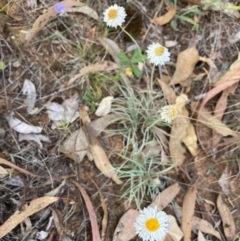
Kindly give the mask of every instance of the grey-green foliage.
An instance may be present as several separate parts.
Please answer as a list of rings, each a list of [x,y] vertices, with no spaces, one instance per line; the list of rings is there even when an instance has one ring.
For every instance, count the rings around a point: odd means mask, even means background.
[[[154,128],[159,128],[162,132],[163,136],[168,134],[163,131],[167,124],[160,119],[160,108],[166,104],[164,100],[162,92],[154,95],[150,93],[145,94],[129,89],[128,90],[120,88],[122,95],[114,100],[112,107],[112,111],[121,117],[120,120],[119,126],[115,132],[115,134],[120,134],[123,138],[124,147],[119,155],[122,160],[122,164],[117,169],[118,176],[125,181],[123,189],[125,190],[123,197],[127,197],[129,203],[134,200],[139,209],[146,194],[152,196],[159,192],[159,187],[154,180],[156,178],[166,173],[173,168],[173,165],[162,164],[160,156],[154,156],[144,151],[146,146],[162,146],[162,139],[154,133]]]

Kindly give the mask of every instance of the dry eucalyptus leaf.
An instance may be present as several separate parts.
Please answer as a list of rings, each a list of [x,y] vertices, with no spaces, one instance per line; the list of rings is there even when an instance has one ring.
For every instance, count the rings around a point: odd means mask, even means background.
[[[225,235],[227,240],[230,241],[234,240],[234,239],[236,236],[236,229],[235,225],[234,220],[231,213],[229,209],[222,199],[221,193],[217,199],[217,204],[218,210],[220,214],[222,221],[223,228],[224,232]]]
[[[193,126],[189,121],[189,124],[186,130],[186,135],[182,140],[184,144],[185,144],[192,156],[197,156],[197,148],[198,150],[197,144],[197,140],[198,142],[194,127]]]
[[[136,231],[134,225],[134,224],[136,221],[136,219],[140,213],[137,210],[129,209],[120,219],[116,228],[114,232],[113,239],[113,241],[127,241],[133,239],[136,235]]]
[[[58,187],[54,189],[49,192],[44,194],[44,196],[53,196],[57,195],[62,188],[66,183],[66,179],[64,179]]]
[[[185,82],[192,74],[196,64],[199,60],[199,56],[198,51],[195,46],[192,47],[187,49],[179,53],[177,58],[176,69],[172,78],[170,85],[180,84],[184,87],[189,87],[191,83],[188,83],[188,85],[184,84],[184,80]]]
[[[42,128],[38,126],[35,126],[27,124],[18,119],[13,117],[13,113],[10,113],[6,118],[10,127],[19,133],[25,134],[36,133],[40,133],[42,130]]]
[[[170,86],[160,79],[157,79],[158,84],[160,85],[164,94],[164,96],[167,100],[168,104],[174,104],[176,99],[176,95],[174,91]]]
[[[205,233],[210,234],[216,237],[220,240],[221,240],[221,236],[220,236],[219,232],[216,231],[212,225],[213,224],[211,224],[207,221],[194,216],[192,219],[192,229],[198,230]]]
[[[108,97],[103,98],[100,103],[95,113],[95,115],[100,117],[101,116],[106,116],[111,110],[111,106],[113,98],[112,96],[108,96]]]
[[[187,192],[185,196],[183,201],[182,214],[182,229],[184,236],[184,241],[190,241],[191,239],[192,221],[194,213],[195,207],[196,197],[197,191],[195,187],[190,187]]]
[[[219,180],[218,181],[219,184],[222,189],[223,193],[227,195],[231,194],[230,193],[229,187],[229,183],[231,175],[229,172],[227,167],[226,167],[221,176]]]
[[[182,145],[182,142],[183,138],[187,136],[187,129],[189,125],[188,111],[186,110],[185,105],[186,102],[188,98],[184,93],[176,98],[176,105],[179,113],[177,117],[173,120],[172,125],[170,138],[169,142],[169,146],[170,154],[172,159],[172,163],[173,163],[178,166],[181,166],[184,161],[185,157],[185,149]]]
[[[34,106],[35,106],[36,99],[37,93],[36,95],[36,90],[35,86],[30,80],[26,79],[25,80],[23,86],[22,93],[23,91],[23,94],[27,95],[27,97],[25,101],[24,100],[24,104],[28,105],[27,106],[27,113],[29,114],[33,113]]]
[[[26,218],[39,211],[56,201],[60,199],[57,197],[41,197],[36,199],[35,199],[30,202],[29,202],[22,207],[21,211],[18,210],[8,219],[0,226],[0,238],[4,237],[7,234],[19,224],[23,222]]]
[[[168,228],[168,232],[166,238],[165,237],[164,241],[178,241],[182,240],[183,236],[183,232],[182,231],[178,225],[176,219],[172,215],[168,215],[169,224]]]
[[[118,184],[122,184],[122,182],[118,177],[116,171],[111,164],[103,148],[95,135],[95,131],[93,127],[90,124],[90,119],[86,110],[83,105],[81,106],[80,107],[80,114],[82,118],[83,126],[84,131],[88,138],[89,147],[94,160],[94,162],[98,169],[106,176],[110,178]]]
[[[39,144],[41,150],[43,147],[43,146],[42,142],[46,142],[50,143],[51,142],[49,138],[50,137],[44,136],[46,135],[37,134],[33,133],[25,134],[20,133],[18,139],[20,141],[26,140],[27,141],[34,141]]]
[[[79,129],[72,133],[70,137],[68,137],[60,147],[60,152],[62,152],[70,158],[78,163],[80,163],[86,155],[90,153],[88,139],[85,133],[82,128]],[[94,135],[97,136],[110,124],[120,118],[118,116],[114,114],[111,114],[104,117],[97,119],[89,124],[93,127]],[[92,158],[89,159],[92,160]]]
[[[210,128],[214,130],[218,133],[224,136],[237,136],[238,134],[238,133],[232,130],[226,125],[219,120],[219,119],[214,116],[204,108],[201,108],[201,111],[198,111],[198,121]]]
[[[203,235],[201,231],[198,231],[198,240],[196,241],[206,241],[206,240]]]
[[[78,74],[73,77],[67,82],[66,86],[70,86],[71,85],[79,78],[90,73],[100,72],[101,71],[108,72],[119,68],[119,66],[115,63],[111,61],[104,61],[101,63],[96,63],[85,67],[80,70]]]
[[[158,25],[164,25],[172,20],[176,13],[176,8],[172,7],[174,8],[169,9],[167,13],[162,16],[158,17],[153,19],[152,22]]]
[[[175,197],[179,192],[180,191],[180,187],[178,183],[176,183],[170,186],[160,193],[159,193],[152,203],[148,206],[150,207],[154,207],[157,206],[158,208],[158,210],[162,210],[166,207],[168,206],[168,205]]]

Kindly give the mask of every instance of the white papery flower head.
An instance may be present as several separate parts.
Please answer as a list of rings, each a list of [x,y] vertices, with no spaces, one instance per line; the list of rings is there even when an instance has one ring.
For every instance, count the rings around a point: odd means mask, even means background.
[[[104,11],[103,16],[104,14],[104,22],[106,22],[107,26],[111,27],[115,27],[120,26],[124,23],[126,15],[125,9],[123,7],[119,6],[116,4],[114,4]]]
[[[145,208],[144,209],[140,211],[140,215],[136,218],[136,221],[134,225],[136,230],[137,235],[141,237],[144,241],[160,241],[164,239],[167,233],[168,229],[168,217],[166,213],[162,211],[157,211],[157,206],[153,207],[155,208],[151,207]]]
[[[177,117],[178,113],[178,110],[176,105],[169,105],[162,107],[160,110],[160,118],[164,121],[170,124],[171,124],[173,120]]]
[[[150,45],[149,44],[147,51],[147,56],[151,63],[155,65],[159,65],[160,64],[162,66],[167,62],[170,60],[170,53],[167,48],[158,43],[154,43]]]

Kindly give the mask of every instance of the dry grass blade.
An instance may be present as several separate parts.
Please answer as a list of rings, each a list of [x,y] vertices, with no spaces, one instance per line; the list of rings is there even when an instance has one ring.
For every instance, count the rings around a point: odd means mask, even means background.
[[[218,210],[222,219],[223,229],[226,237],[228,241],[233,241],[236,236],[236,229],[234,221],[231,213],[229,209],[222,199],[221,193],[217,199],[217,204]]]
[[[70,179],[70,181],[74,183],[76,185],[80,192],[83,198],[86,205],[88,211],[91,224],[92,228],[92,240],[95,241],[101,241],[97,219],[96,214],[94,210],[90,199],[86,192],[79,183],[74,180]]]
[[[26,218],[39,211],[56,201],[60,199],[57,197],[42,197],[33,200],[29,203],[24,205],[24,206],[21,211],[18,210],[8,219],[0,226],[0,238],[4,237],[7,234],[19,224],[25,220]]]
[[[192,221],[194,213],[195,207],[196,197],[197,191],[195,187],[190,187],[187,192],[185,196],[183,201],[182,214],[182,229],[184,236],[184,241],[190,241],[191,239]]]

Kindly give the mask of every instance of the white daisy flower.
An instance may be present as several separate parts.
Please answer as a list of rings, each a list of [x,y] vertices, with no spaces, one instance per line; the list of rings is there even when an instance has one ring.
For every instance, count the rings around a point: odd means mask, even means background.
[[[157,212],[157,206],[153,207],[155,208],[149,207],[144,209],[140,211],[140,215],[136,218],[135,226],[136,232],[143,240],[144,241],[159,241],[163,240],[167,233],[168,229],[168,217],[166,213],[162,211]]]
[[[150,59],[150,63],[155,64],[153,65],[158,65],[160,64],[161,66],[165,64],[166,62],[170,60],[170,53],[167,48],[158,43],[154,43],[149,46],[148,47],[147,52],[146,50],[148,59]]]
[[[177,117],[178,113],[178,110],[176,105],[169,105],[162,107],[160,110],[160,118],[164,121],[170,124],[171,124],[173,120]]]
[[[114,4],[104,11],[106,12],[102,13],[104,14],[104,23],[105,21],[107,25],[111,27],[115,27],[120,26],[124,23],[126,15],[125,9],[123,7],[119,6],[116,4]]]

